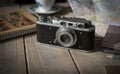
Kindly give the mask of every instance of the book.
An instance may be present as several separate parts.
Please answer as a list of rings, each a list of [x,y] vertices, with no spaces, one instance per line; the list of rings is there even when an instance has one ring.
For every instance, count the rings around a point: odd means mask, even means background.
[[[105,66],[105,68],[106,74],[120,74],[120,66]]]
[[[108,28],[107,32],[104,38],[102,45],[104,47],[115,49],[119,49],[120,51],[120,26],[116,26],[110,25]]]
[[[18,11],[13,11],[0,14],[0,41],[1,41],[12,38],[23,35],[31,33],[36,32],[36,25],[35,24],[36,18],[29,13],[29,12],[22,10],[16,10]]]

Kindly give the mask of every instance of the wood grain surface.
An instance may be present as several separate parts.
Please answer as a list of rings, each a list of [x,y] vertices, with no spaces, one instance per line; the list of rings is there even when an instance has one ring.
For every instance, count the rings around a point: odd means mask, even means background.
[[[26,53],[27,57],[28,69],[29,74],[78,74],[78,72],[71,58],[67,49],[64,49],[56,47],[51,46],[44,44],[38,43],[36,37],[36,35],[31,35],[33,36],[27,36],[25,37]]]
[[[0,74],[26,74],[26,66],[25,59],[24,48],[23,39],[21,38],[17,38],[15,39],[14,39],[3,42],[0,43]]]
[[[71,54],[72,55],[75,62],[81,74],[106,74],[105,66],[120,66],[120,60],[114,60],[106,57],[106,55],[109,55],[105,53],[100,52],[102,51],[97,51],[90,53],[86,53],[73,50],[70,50]]]

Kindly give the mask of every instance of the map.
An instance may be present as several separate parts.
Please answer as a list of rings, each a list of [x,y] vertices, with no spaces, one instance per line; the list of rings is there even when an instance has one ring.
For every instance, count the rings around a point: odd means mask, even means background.
[[[69,2],[75,15],[75,16],[80,17],[82,17],[93,21],[97,21],[103,23],[105,23],[109,25],[119,25],[120,27],[120,0],[69,0]]]

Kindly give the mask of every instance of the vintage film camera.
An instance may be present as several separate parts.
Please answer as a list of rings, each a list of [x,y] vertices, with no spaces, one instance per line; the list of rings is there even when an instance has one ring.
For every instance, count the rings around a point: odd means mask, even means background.
[[[95,27],[90,23],[92,22],[85,19],[79,18],[73,18],[57,17],[39,17],[37,21],[37,38],[38,42],[48,44],[60,46],[69,48],[78,49],[86,50],[90,50],[94,49],[94,43]]]

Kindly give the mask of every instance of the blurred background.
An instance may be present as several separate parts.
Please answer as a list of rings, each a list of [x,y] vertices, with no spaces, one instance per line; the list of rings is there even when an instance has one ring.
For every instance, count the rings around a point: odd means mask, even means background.
[[[0,0],[0,6],[2,6],[14,4],[24,4],[35,3],[35,0]],[[56,0],[56,2],[66,2],[66,0]]]

